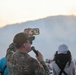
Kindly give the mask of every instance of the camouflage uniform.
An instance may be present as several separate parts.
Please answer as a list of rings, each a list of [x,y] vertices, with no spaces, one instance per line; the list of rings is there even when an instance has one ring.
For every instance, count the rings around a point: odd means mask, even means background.
[[[7,64],[9,62],[8,61],[11,57],[16,51],[17,49],[14,43],[11,43],[9,46],[8,50],[7,48],[6,57],[6,62]],[[8,68],[8,64],[7,65]],[[8,69],[9,71],[9,68]]]
[[[14,43],[12,43],[9,45],[9,49],[8,47],[6,54],[6,58],[8,59],[15,53],[17,49]]]
[[[10,75],[51,75],[49,74],[49,71],[48,69],[44,62],[40,62],[40,64],[39,63],[37,60],[31,57],[32,57],[25,53],[22,53],[17,50],[14,44],[11,44],[9,47],[7,51],[6,59],[7,58],[7,66],[9,70]],[[41,64],[41,65],[40,65]]]

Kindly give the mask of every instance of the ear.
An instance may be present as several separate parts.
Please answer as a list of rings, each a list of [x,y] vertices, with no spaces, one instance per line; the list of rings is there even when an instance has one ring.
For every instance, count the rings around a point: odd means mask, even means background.
[[[26,43],[25,44],[24,42],[23,47],[26,47]]]

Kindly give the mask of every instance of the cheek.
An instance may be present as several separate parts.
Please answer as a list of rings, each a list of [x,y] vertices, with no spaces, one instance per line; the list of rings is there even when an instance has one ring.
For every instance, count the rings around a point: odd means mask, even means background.
[[[27,47],[30,48],[31,48],[31,44],[28,44]]]

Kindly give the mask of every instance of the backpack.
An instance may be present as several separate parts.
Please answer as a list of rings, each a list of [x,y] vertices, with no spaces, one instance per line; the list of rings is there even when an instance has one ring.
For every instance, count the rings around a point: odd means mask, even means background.
[[[4,75],[4,72],[7,66],[6,65],[1,73],[0,71],[0,75]]]
[[[61,70],[59,73],[59,75],[63,75],[61,74],[64,73],[64,75],[68,75],[64,70],[64,69],[66,65],[66,62],[64,65],[60,66],[60,65],[56,60],[56,63]]]

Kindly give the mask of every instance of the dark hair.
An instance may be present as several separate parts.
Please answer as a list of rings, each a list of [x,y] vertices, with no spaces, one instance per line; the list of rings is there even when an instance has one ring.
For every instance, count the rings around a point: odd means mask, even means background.
[[[71,53],[68,49],[67,54],[63,54],[62,52],[62,54],[58,54],[58,51],[55,52],[57,53],[55,53],[53,61],[58,62],[60,63],[58,64],[62,64],[60,65],[65,64],[68,62],[69,62],[68,65],[69,67],[72,59]]]

